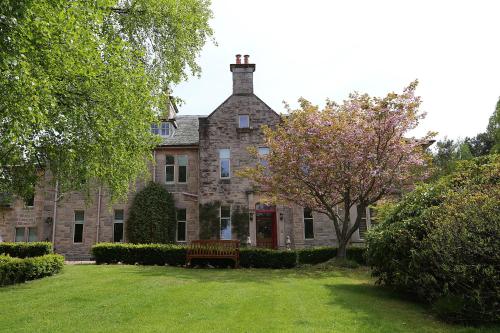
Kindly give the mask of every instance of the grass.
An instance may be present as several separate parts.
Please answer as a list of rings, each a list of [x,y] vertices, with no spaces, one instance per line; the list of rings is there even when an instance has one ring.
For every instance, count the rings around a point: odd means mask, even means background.
[[[206,269],[202,270],[164,267],[74,265],[65,267],[63,272],[55,276],[19,285],[0,288],[0,331],[5,332],[260,332],[498,332],[499,327],[476,328],[448,325],[433,318],[421,305],[407,301],[394,294],[374,285],[367,269],[324,271],[309,269],[281,270],[224,270]]]

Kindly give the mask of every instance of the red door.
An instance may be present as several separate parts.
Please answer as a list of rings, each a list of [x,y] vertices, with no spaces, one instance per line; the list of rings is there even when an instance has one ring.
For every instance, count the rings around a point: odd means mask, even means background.
[[[264,207],[267,209],[260,209],[256,210],[256,247],[266,248],[277,249],[278,246],[277,241],[277,230],[276,213],[275,209],[268,209],[272,207]]]

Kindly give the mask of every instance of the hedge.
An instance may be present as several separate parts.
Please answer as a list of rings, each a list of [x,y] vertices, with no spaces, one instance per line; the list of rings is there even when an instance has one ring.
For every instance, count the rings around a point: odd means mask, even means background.
[[[52,243],[48,242],[18,242],[14,243],[4,242],[0,242],[0,255],[4,254],[8,255],[12,257],[24,258],[31,257],[36,257],[45,255],[53,253]]]
[[[19,283],[40,278],[58,273],[64,267],[64,257],[60,255],[52,254],[45,255],[31,258],[16,258],[4,255],[0,255],[0,286]]]
[[[337,253],[337,247],[317,247],[313,248],[308,248],[296,250],[297,254],[297,264],[308,264],[313,265],[317,264],[322,263],[336,257]],[[346,254],[347,259],[354,261],[359,264],[364,265],[366,264],[365,255],[365,247],[348,247]]]
[[[183,266],[186,262],[187,247],[178,245],[168,244],[138,244],[116,243],[100,243],[92,247],[92,254],[97,264],[112,264],[116,263],[150,265],[162,265]],[[321,247],[296,250],[277,250],[253,248],[240,248],[240,267],[265,268],[292,268],[299,264],[317,264],[328,260],[336,256],[337,249],[333,247]],[[364,248],[353,247],[347,249],[347,258],[361,264],[365,264],[364,255]],[[213,265],[221,267],[225,267],[226,261],[222,263],[216,260],[199,260],[204,263],[208,262]]]
[[[278,250],[265,249],[253,248],[241,248],[240,251],[240,266],[250,268],[292,268],[296,266],[297,258],[296,251]]]
[[[101,243],[92,247],[92,254],[97,264],[101,264],[106,263],[110,264],[120,262],[126,264],[157,265],[164,265],[166,264],[174,266],[184,265],[186,261],[187,248],[184,246],[169,244],[135,244],[113,243]]]

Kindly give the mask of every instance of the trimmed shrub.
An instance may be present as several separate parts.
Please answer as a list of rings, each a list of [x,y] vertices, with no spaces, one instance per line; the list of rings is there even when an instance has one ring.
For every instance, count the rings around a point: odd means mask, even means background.
[[[150,182],[145,188],[136,193],[129,211],[129,217],[126,224],[127,239],[134,243],[170,243],[175,241],[176,223],[176,219],[174,199],[171,193],[161,184]]]
[[[185,246],[170,244],[139,244],[117,243],[100,243],[92,247],[92,254],[97,264],[102,264],[104,263],[111,264],[120,262],[126,264],[157,265],[163,265],[167,264],[173,266],[185,265],[187,249]]]
[[[292,268],[296,266],[297,258],[297,251],[277,250],[266,249],[250,248],[241,248],[240,251],[240,266],[250,268],[248,267],[257,268]]]
[[[368,233],[367,246],[367,258],[379,283],[413,294],[419,299],[432,305],[432,308],[439,317],[453,322],[493,322],[500,321],[500,204],[500,155],[492,155],[487,157],[461,162],[455,172],[434,183],[420,186],[389,210],[381,224]]]
[[[0,255],[0,284],[1,286],[23,282],[40,278],[58,273],[64,267],[64,257],[60,255],[51,254],[29,258],[16,258],[4,255]]]
[[[12,243],[6,242],[2,242],[0,245],[0,255],[5,254],[10,256],[19,258],[36,257],[45,255],[53,253],[52,243],[48,242],[18,242]]]
[[[335,257],[337,253],[337,247],[318,247],[312,248],[300,249],[296,250],[297,254],[297,258],[298,264],[308,264],[313,265],[325,262]],[[366,249],[363,247],[348,247],[346,251],[346,259],[356,262],[357,264],[364,265],[366,264],[365,255]]]
[[[297,259],[299,264],[308,264],[313,265],[325,262],[335,257],[337,252],[337,248],[333,247],[318,247],[316,248],[309,248],[296,250],[298,259]]]

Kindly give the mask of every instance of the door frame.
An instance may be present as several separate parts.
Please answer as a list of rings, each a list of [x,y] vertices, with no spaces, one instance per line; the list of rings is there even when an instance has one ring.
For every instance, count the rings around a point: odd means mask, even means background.
[[[278,234],[277,230],[276,207],[272,205],[273,209],[256,209],[255,212],[255,216],[256,228],[257,226],[257,218],[258,220],[257,214],[262,213],[268,213],[272,214],[272,249],[277,249],[278,247],[277,234]]]

